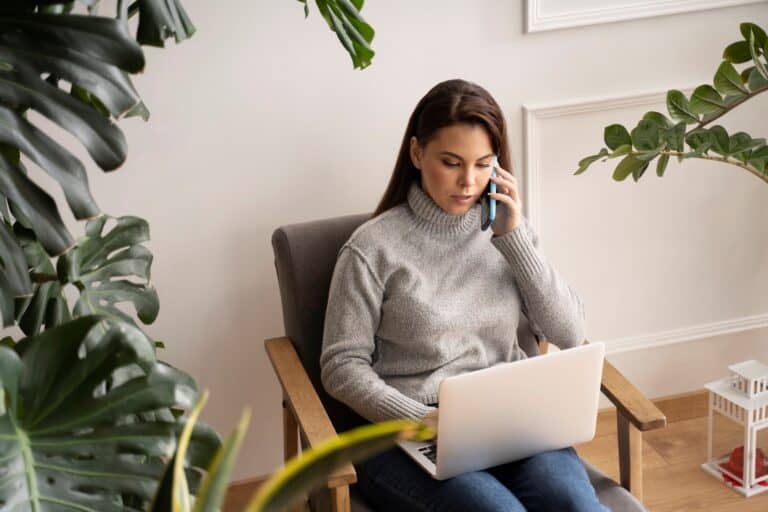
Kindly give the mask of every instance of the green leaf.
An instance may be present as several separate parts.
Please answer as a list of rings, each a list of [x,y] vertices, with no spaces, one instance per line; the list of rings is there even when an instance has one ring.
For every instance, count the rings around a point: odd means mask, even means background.
[[[750,32],[754,33],[754,43],[760,47],[765,46],[767,40],[765,31],[760,27],[757,24],[745,22],[740,24],[740,31],[745,41],[749,41],[751,44],[750,37]]]
[[[5,222],[0,221],[0,293],[7,297],[12,303],[14,298],[29,296],[33,293],[32,284],[29,276],[26,259],[23,251]],[[9,314],[2,311],[2,326],[6,327],[13,324],[14,315],[12,307]]]
[[[374,52],[370,46],[372,40],[374,36],[374,29],[364,20],[359,11],[362,7],[362,1],[359,5],[348,0],[317,0],[318,8],[329,27],[336,33],[337,37],[350,56],[355,69],[363,69],[370,65]]]
[[[208,391],[206,390],[203,394],[195,407],[194,407],[178,441],[177,448],[173,461],[173,467],[172,511],[190,511],[192,503],[188,484],[184,470],[184,463],[186,458],[186,454],[192,434],[192,430],[198,418],[201,411],[208,399]]]
[[[23,370],[23,366],[21,360],[12,347],[5,345],[0,345],[0,393],[3,399],[0,402],[0,417],[9,412],[13,414],[17,412],[18,408],[18,388],[21,374]],[[4,443],[0,443],[0,450],[1,450]],[[6,402],[7,402],[9,409],[6,409]],[[6,467],[9,467],[5,461]],[[0,422],[4,421],[0,418]],[[1,482],[3,477],[0,477]]]
[[[632,143],[630,135],[626,128],[620,124],[612,124],[604,129],[604,140],[609,149],[614,150],[623,145],[630,144]]]
[[[309,14],[309,10],[307,2],[307,0],[298,0],[299,2],[304,4],[304,9],[305,19],[307,18]]]
[[[32,124],[23,116],[12,110],[0,105],[0,141],[13,147],[17,148],[59,183],[63,191],[68,204],[75,217],[81,219],[89,218],[98,214],[99,210],[89,190],[87,176],[84,165],[73,155],[50,137]]]
[[[730,140],[728,137],[728,132],[721,125],[717,125],[710,128],[709,131],[712,137],[712,148],[715,152],[727,157],[731,152],[731,145]]]
[[[658,126],[663,129],[667,129],[673,126],[672,121],[664,115],[658,112],[654,111],[650,111],[644,114],[643,119],[654,122]]]
[[[749,61],[751,57],[748,41],[739,41],[733,43],[726,47],[723,53],[723,58],[732,63],[743,63]]]
[[[189,376],[155,361],[151,344],[133,326],[105,321],[101,316],[80,318],[21,341],[12,349],[0,346],[0,376],[9,406],[5,415],[0,416],[0,458],[5,466],[16,471],[0,473],[0,503],[12,503],[20,510],[48,510],[55,500],[59,508],[71,510],[129,511],[147,508],[163,470],[162,460],[172,456],[182,424],[174,421],[125,421],[139,413],[177,405],[191,406],[196,394],[194,383]],[[206,468],[220,443],[210,428],[201,428],[193,439],[196,455],[193,467]],[[119,386],[104,390],[103,382],[124,365],[136,365],[140,370],[137,376]],[[135,502],[136,508],[126,505]]]
[[[53,199],[27,176],[22,167],[14,165],[4,154],[0,153],[0,192],[7,197],[8,201],[22,213],[25,220],[35,232],[41,243],[49,254],[56,255],[63,253],[74,243],[59,214],[58,209]]]
[[[609,158],[612,158],[620,156],[625,155],[631,152],[632,148],[632,145],[628,143],[629,144],[624,144],[615,149],[612,153],[609,154]]]
[[[689,146],[695,150],[691,153],[684,156],[701,156],[711,147],[714,141],[714,138],[708,130],[704,128],[700,128],[693,131],[686,136],[685,139]]]
[[[43,324],[47,328],[51,328],[70,319],[69,309],[60,284],[56,277],[56,273],[51,259],[37,239],[34,232],[25,228],[18,221],[14,226],[14,235],[23,251],[29,271],[37,275],[38,279],[32,284],[32,295],[16,301],[16,318],[19,326],[27,336],[38,334],[42,330]],[[39,277],[49,277],[47,281],[40,281]]]
[[[683,93],[677,90],[670,90],[667,94],[667,98],[666,102],[668,110],[673,119],[684,122],[687,124],[695,123],[699,120],[697,115],[691,111],[689,102]]]
[[[748,158],[749,164],[753,166],[762,172],[765,172],[768,164],[768,146],[765,146],[752,151]]]
[[[236,457],[246,433],[251,415],[250,410],[247,406],[243,412],[236,428],[229,436],[215,456],[198,492],[195,501],[194,512],[204,512],[221,509],[229,483],[229,478],[233,468]]]
[[[750,54],[757,70],[764,79],[768,80],[768,70],[763,62],[757,49],[755,46],[756,40],[756,35],[754,31],[750,32],[749,43]],[[763,39],[766,35],[763,33]]]
[[[690,107],[692,111],[698,114],[718,114],[724,111],[726,107],[722,97],[712,86],[706,85],[701,85],[695,89],[692,95],[690,103]]]
[[[747,84],[751,92],[754,93],[765,88],[768,86],[768,82],[759,72],[755,67],[748,68],[749,72],[747,80]]]
[[[633,169],[632,173],[633,179],[636,183],[640,179],[648,167],[650,162],[646,161],[644,161],[642,166]]]
[[[748,134],[744,132],[737,132],[731,136],[729,141],[730,145],[731,154],[736,156],[744,152],[760,146],[765,145],[765,139],[763,138],[754,139]]]
[[[109,216],[101,216],[88,222],[86,226],[86,237],[78,241],[77,245],[58,261],[58,273],[61,280],[75,284],[82,291],[73,311],[76,316],[98,313],[120,318],[131,323],[133,321],[114,304],[127,301],[132,303],[140,320],[146,324],[153,323],[159,311],[159,301],[157,293],[150,283],[152,255],[141,243],[149,239],[149,225],[144,219],[128,216],[116,218],[116,225],[108,232],[103,232]],[[124,278],[133,278],[132,282]],[[134,282],[137,277],[141,282]]]
[[[628,155],[619,162],[613,174],[613,179],[617,181],[622,181],[628,177],[629,175],[634,173],[641,169],[647,168],[648,162],[641,161],[632,155]]]
[[[669,161],[669,154],[662,154],[659,158],[657,162],[656,172],[658,177],[662,177],[663,176]]]
[[[138,8],[139,22],[137,29],[136,40],[141,44],[163,47],[166,39],[173,37],[177,43],[192,36],[196,30],[179,0],[143,0],[134,4],[136,6],[130,11],[131,16],[136,13]]]
[[[631,139],[634,147],[641,151],[651,151],[659,146],[659,127],[655,122],[644,119],[640,121],[636,127],[632,130]]]
[[[608,155],[608,151],[603,147],[598,154],[593,155],[586,157],[579,161],[578,168],[574,175],[579,175],[586,171],[591,164],[599,159],[604,157]]]
[[[6,33],[11,30],[24,37],[25,41],[34,40],[57,46],[62,46],[96,60],[110,64],[132,73],[143,71],[145,63],[141,48],[128,31],[128,26],[124,21],[105,17],[82,15],[58,15],[38,13],[16,13],[0,16],[0,32]]]
[[[287,462],[284,467],[263,484],[246,507],[246,512],[275,512],[284,510],[312,489],[327,479],[327,475],[348,462],[353,463],[363,460],[391,447],[400,439],[419,441],[434,438],[435,432],[425,425],[409,420],[393,420],[374,424],[362,426],[343,433],[322,443],[318,446]]]
[[[723,156],[729,156],[730,152],[730,143],[729,136],[725,128],[719,125],[717,125],[710,128],[709,130],[713,138],[712,150]]]
[[[684,148],[684,139],[686,128],[685,122],[680,122],[666,131],[663,138],[667,141],[667,144],[671,150],[681,152]]]
[[[650,161],[657,157],[660,153],[661,149],[657,149],[649,151],[643,151],[639,152],[634,155],[638,160],[645,161]]]

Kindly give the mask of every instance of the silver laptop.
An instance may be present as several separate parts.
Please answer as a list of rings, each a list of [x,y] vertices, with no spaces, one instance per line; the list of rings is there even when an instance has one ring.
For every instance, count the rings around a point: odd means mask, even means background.
[[[559,449],[594,439],[605,348],[603,343],[592,343],[512,362],[498,364],[493,367],[445,378],[439,386],[438,439],[426,442],[398,441],[398,445],[436,479],[443,480],[466,472],[479,470],[522,459],[545,451]]]

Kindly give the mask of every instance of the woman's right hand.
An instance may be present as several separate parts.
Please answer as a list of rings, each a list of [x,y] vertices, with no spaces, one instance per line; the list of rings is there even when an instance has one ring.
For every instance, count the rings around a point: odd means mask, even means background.
[[[434,439],[437,440],[438,424],[438,410],[436,407],[434,410],[430,410],[422,419],[422,422],[428,426],[437,433],[436,434]]]

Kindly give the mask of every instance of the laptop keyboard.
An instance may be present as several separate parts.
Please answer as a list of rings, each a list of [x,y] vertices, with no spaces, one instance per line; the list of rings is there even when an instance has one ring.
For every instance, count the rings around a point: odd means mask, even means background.
[[[436,464],[436,456],[437,458],[436,449],[436,445],[437,444],[433,443],[426,446],[420,447],[419,451],[429,459],[432,463]]]

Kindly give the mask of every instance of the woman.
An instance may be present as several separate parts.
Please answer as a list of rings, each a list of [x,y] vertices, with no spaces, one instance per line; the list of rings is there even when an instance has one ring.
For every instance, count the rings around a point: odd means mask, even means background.
[[[323,388],[371,423],[400,418],[420,419],[436,428],[438,388],[442,378],[526,357],[515,335],[521,313],[526,315],[535,331],[562,349],[580,345],[584,339],[583,310],[577,294],[558,276],[537,248],[537,238],[522,215],[517,182],[512,173],[504,117],[496,101],[481,86],[461,80],[450,80],[438,84],[423,97],[411,115],[389,185],[373,217],[358,228],[340,250],[330,286],[320,362]],[[523,460],[438,481],[424,471],[396,446],[357,465],[359,490],[377,510],[521,511],[525,510],[590,511],[607,510],[598,501],[582,464],[572,447],[542,453]],[[480,228],[491,178],[497,183],[497,217],[488,232]],[[493,155],[498,155],[497,177],[490,178]]]

